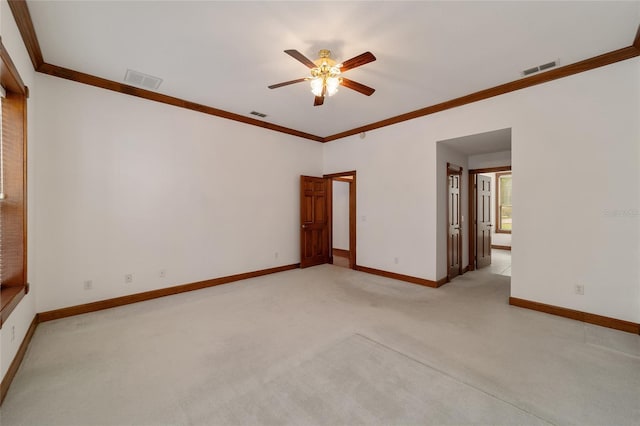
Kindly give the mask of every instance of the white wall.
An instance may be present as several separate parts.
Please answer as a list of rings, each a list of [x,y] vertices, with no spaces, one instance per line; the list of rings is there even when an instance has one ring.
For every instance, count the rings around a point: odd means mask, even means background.
[[[443,253],[438,235],[443,224],[437,218],[437,173],[441,166],[436,157],[436,141],[512,127],[513,201],[514,219],[511,292],[512,296],[636,322],[640,322],[640,230],[638,215],[640,196],[640,127],[637,120],[640,115],[640,59],[636,58],[566,78],[370,132],[363,141],[355,136],[324,145],[324,173],[358,170],[358,213],[357,234],[358,264],[433,280],[440,278]],[[585,296],[575,295],[574,288],[577,283],[585,285]],[[393,257],[398,256],[401,262],[394,264]]]
[[[36,219],[37,273],[40,283],[37,301],[38,312],[186,283],[299,262],[299,175],[321,175],[323,144],[44,75],[37,75],[39,116],[36,132],[39,141],[34,154],[39,166],[36,172],[38,210]],[[93,290],[83,290],[84,280],[93,280]],[[125,284],[124,274],[134,274],[134,283]],[[166,270],[166,278],[160,278],[160,270]]]
[[[435,223],[437,209],[435,202],[436,195],[435,186],[436,175],[435,164],[436,153],[435,144],[426,144],[417,137],[404,137],[398,141],[398,127],[394,126],[367,133],[365,140],[355,136],[324,144],[325,173],[337,173],[346,170],[357,170],[357,264],[420,277],[432,278],[435,274],[435,250],[436,228],[430,224]],[[418,134],[423,131],[420,121],[413,120],[401,125],[406,134]]]
[[[514,296],[558,305],[640,323],[640,223],[638,214],[640,197],[640,134],[638,123],[640,112],[640,60],[636,58],[560,81],[553,82],[523,93],[524,111],[528,121],[522,125],[523,132],[516,130],[513,164],[514,249],[512,292]],[[585,296],[574,295],[575,284],[585,285]],[[554,108],[549,108],[548,101],[554,101]],[[620,217],[615,212],[626,212]]]
[[[349,183],[341,181],[333,181],[332,194],[332,223],[333,227],[332,234],[332,242],[333,248],[349,250]]]
[[[28,157],[27,183],[28,182],[27,194],[28,213],[27,221],[28,233],[27,273],[31,288],[30,293],[24,297],[20,303],[0,329],[0,380],[3,379],[36,313],[35,304],[35,295],[37,291],[37,283],[35,279],[35,236],[33,232],[34,212],[37,207],[37,201],[35,197],[35,185],[33,181],[35,162]],[[35,101],[39,95],[34,85],[34,79],[35,73],[6,0],[1,0],[0,5],[0,32],[3,44],[7,50],[23,81],[30,88],[30,97],[27,101],[27,133],[28,137],[27,153],[31,151],[36,142],[34,131],[36,120],[36,110]]]

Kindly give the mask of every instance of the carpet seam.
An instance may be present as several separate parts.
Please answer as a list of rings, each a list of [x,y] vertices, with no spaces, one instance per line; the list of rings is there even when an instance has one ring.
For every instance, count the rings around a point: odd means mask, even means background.
[[[497,400],[505,403],[525,413],[529,414],[550,425],[556,426],[556,424],[509,401],[507,401],[489,392],[470,383],[464,381],[444,371],[412,357],[402,352],[366,336],[358,333],[355,334],[371,342],[379,345],[404,357],[420,364],[430,369],[440,373],[454,380],[459,383],[466,385],[487,395]]]

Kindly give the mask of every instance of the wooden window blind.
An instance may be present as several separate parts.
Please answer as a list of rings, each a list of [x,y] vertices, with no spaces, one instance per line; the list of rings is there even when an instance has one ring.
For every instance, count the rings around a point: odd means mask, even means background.
[[[26,178],[26,137],[27,103],[28,90],[22,81],[6,49],[0,41],[0,83],[6,93],[1,103],[2,126],[1,127],[2,159],[0,191],[4,194],[4,199],[0,199],[0,327],[28,290],[27,277]]]

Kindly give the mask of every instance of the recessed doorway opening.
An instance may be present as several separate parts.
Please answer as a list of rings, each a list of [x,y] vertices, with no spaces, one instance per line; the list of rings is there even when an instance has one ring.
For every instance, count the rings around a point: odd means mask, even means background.
[[[482,269],[488,272],[507,276],[511,276],[511,236],[512,224],[511,205],[512,181],[511,166],[502,166],[489,168],[469,170],[469,217],[471,221],[469,236],[469,270]]]
[[[326,175],[323,177],[329,179],[330,196],[329,197],[329,217],[330,263],[355,270],[356,262],[356,171],[351,171],[334,174]]]
[[[437,275],[449,279],[472,270],[481,269],[487,272],[492,262],[491,251],[504,250],[508,251],[492,269],[500,268],[500,273],[510,273],[511,219],[511,204],[510,199],[496,206],[496,190],[493,182],[501,179],[496,173],[510,173],[502,179],[510,184],[511,158],[511,127],[497,130],[438,141],[436,155],[438,183],[437,188],[438,209],[437,214]],[[500,209],[501,231],[496,233],[495,209]],[[456,167],[452,171],[450,165],[458,166],[460,173],[458,179]],[[487,173],[493,173],[492,177],[483,176]],[[498,265],[508,261],[504,268]]]

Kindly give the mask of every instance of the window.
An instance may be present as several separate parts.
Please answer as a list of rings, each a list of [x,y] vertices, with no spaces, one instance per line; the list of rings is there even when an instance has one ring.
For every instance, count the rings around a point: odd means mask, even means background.
[[[512,176],[510,171],[506,173],[496,173],[496,180],[497,191],[496,202],[496,233],[511,233],[512,227]]]
[[[0,167],[0,190],[5,196],[0,201],[0,328],[28,290],[26,268],[26,104],[26,100],[28,92],[6,50],[0,41],[0,84],[6,93],[1,102],[1,112],[0,139],[2,167]]]

